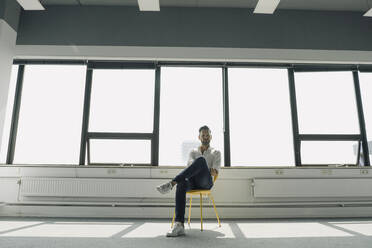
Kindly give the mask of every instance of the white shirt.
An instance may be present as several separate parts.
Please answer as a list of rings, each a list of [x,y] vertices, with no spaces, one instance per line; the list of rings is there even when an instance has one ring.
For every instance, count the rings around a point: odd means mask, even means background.
[[[189,159],[187,165],[188,166],[192,164],[194,160],[200,157],[204,157],[207,163],[207,165],[209,169],[213,168],[217,170],[221,167],[221,155],[220,151],[210,147],[205,151],[204,150],[204,154],[201,153],[200,146],[199,148],[195,148],[191,151],[189,155]]]

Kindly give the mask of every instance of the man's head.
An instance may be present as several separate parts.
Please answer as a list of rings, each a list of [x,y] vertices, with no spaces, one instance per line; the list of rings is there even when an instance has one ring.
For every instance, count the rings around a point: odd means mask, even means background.
[[[212,138],[211,132],[208,126],[202,126],[201,128],[200,126],[199,133],[199,140],[201,141],[202,145],[207,146],[208,146]]]

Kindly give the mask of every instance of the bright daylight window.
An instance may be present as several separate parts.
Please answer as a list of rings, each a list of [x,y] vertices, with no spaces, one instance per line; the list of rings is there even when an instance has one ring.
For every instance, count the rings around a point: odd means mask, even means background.
[[[369,146],[369,150],[372,151],[372,73],[359,73],[360,84],[361,90],[363,109],[366,128],[367,138]],[[371,151],[370,153],[370,161],[372,161]]]
[[[103,140],[99,139],[97,140],[90,140],[90,145],[91,159],[90,164],[115,164],[122,163],[145,164],[151,164],[151,140]]]
[[[345,72],[307,72],[295,73],[295,82],[297,102],[299,129],[300,134],[360,134],[355,96],[355,92],[352,74],[352,72],[349,71]],[[353,141],[324,141],[320,142],[314,141],[302,142],[301,143],[301,155],[303,164],[356,164],[356,150],[357,142]]]
[[[211,146],[221,151],[221,166],[223,166],[223,116],[222,93],[222,68],[192,68],[170,67],[161,67],[161,94],[160,113],[159,154],[159,165],[186,165],[188,156],[191,149],[199,146],[198,131],[201,126],[206,125],[210,127],[212,134]]]
[[[154,96],[155,82],[155,69],[115,70],[108,70],[94,70],[93,74],[90,113],[89,132],[142,133],[153,133]],[[151,140],[96,140],[92,139],[90,145],[91,163],[151,163]]]
[[[299,127],[300,134],[360,134],[359,128],[353,81],[352,72],[302,72],[300,73],[295,73],[295,83],[297,103]]]
[[[12,68],[8,93],[7,103],[5,113],[5,118],[3,132],[1,137],[0,158],[0,163],[6,163],[7,152],[9,139],[11,122],[13,108],[15,93],[17,77],[18,69],[18,65],[13,65]]]
[[[283,69],[228,68],[228,73],[230,112],[230,133],[231,155],[231,166],[294,166],[293,141],[287,72],[287,70]]]
[[[313,165],[317,165],[322,164],[326,165],[331,164],[356,164],[357,160],[356,154],[353,147],[357,147],[358,143],[357,141],[301,141],[301,160],[302,164]]]
[[[15,164],[78,164],[79,158],[83,109],[84,91],[86,70],[86,66],[58,65],[26,65],[24,75],[23,87],[18,129],[14,161]]]
[[[90,111],[89,132],[129,132],[133,133],[137,132],[148,133],[152,133],[153,127],[154,98],[155,76],[155,70],[94,70],[93,73],[91,99]]]

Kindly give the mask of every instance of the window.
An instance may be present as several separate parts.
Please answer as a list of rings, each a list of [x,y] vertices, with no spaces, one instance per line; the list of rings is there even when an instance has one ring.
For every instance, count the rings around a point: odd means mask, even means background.
[[[99,69],[93,71],[90,112],[89,129],[89,133],[96,132],[104,133],[104,138],[109,138],[109,133],[125,134],[126,133],[153,133],[154,98],[155,80],[155,69],[129,69],[121,70]],[[89,151],[90,157],[89,163],[144,163],[151,164],[151,137],[147,140],[128,140],[124,137],[116,140],[102,139],[98,140],[93,137],[90,141]]]
[[[93,74],[90,111],[89,131],[94,132],[144,132],[151,133],[153,129],[154,96],[155,70],[94,70]]]
[[[134,63],[117,62],[108,64],[89,63],[93,68],[87,135],[86,160],[91,164],[150,164],[159,158],[159,166],[185,166],[191,150],[200,146],[198,128],[207,124],[212,132],[211,146],[221,151],[221,166],[224,166],[223,105],[222,67],[162,66],[160,76],[160,107],[159,130],[155,129],[158,120],[154,114],[156,70],[154,64]],[[21,103],[13,164],[79,164],[81,135],[87,67],[82,65],[25,65]],[[239,68],[231,66],[228,70],[231,166],[294,166],[294,155],[291,113],[287,69],[259,68]],[[301,161],[303,165],[356,164],[358,142],[355,136],[360,134],[352,72],[298,72],[294,73],[299,131],[301,142]],[[0,153],[0,163],[6,161],[18,66],[13,66]],[[372,144],[372,115],[368,114],[372,111],[372,73],[360,73],[360,82],[368,141]],[[159,131],[159,148],[156,142]]]
[[[247,165],[260,166],[287,166],[294,165],[293,141],[289,95],[287,69],[258,69],[236,68],[229,68],[228,73],[230,112],[230,133],[231,155],[231,166]]]
[[[86,70],[86,66],[58,65],[26,65],[25,69],[21,104],[17,137],[15,151],[14,163],[19,164],[23,163],[28,164],[77,164],[79,159],[82,120],[83,112],[84,89]]]
[[[358,143],[357,141],[301,141],[301,159],[302,164],[310,164],[314,165],[319,164],[356,164],[357,157],[353,147],[357,147]]]
[[[191,149],[200,145],[198,138],[198,131],[201,126],[206,125],[210,127],[212,134],[211,146],[221,151],[221,166],[223,166],[223,116],[222,93],[222,68],[200,68],[162,67],[161,74],[160,122],[159,141],[159,165],[186,165],[188,156]]]
[[[369,148],[370,160],[372,163],[372,158],[371,154],[372,150],[372,73],[359,73],[361,92],[362,100],[364,115],[366,130],[367,137]]]
[[[146,164],[150,164],[151,160],[151,140],[96,140],[92,139],[94,140],[90,140],[90,150],[91,154],[90,163],[92,164],[96,163],[113,164],[121,163]]]
[[[360,134],[359,128],[357,111],[355,99],[355,92],[353,83],[352,72],[303,72],[299,73],[295,73],[295,82],[297,103],[299,127],[300,134]]]
[[[10,133],[11,123],[13,108],[15,93],[16,85],[17,81],[18,65],[13,65],[10,80],[8,95],[6,109],[5,113],[5,117],[2,136],[1,137],[0,158],[0,163],[6,163],[7,152],[8,148],[9,137]]]

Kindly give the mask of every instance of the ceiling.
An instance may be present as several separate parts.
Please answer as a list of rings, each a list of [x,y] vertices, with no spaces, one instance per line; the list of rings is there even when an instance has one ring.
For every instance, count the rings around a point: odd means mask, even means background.
[[[371,8],[372,8],[372,0],[281,0],[277,8],[280,9],[314,10],[327,11],[354,11],[365,12]],[[214,7],[237,8],[254,8],[259,0],[160,0],[160,7]],[[51,5],[64,5],[89,6],[93,5],[110,6],[138,6],[137,0],[39,0],[44,6]]]

